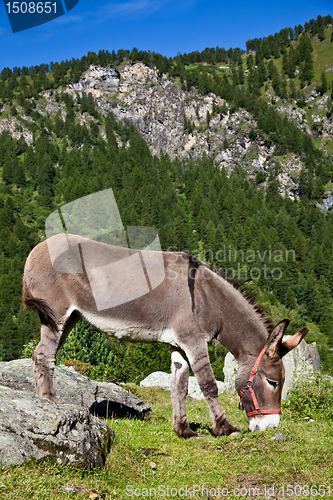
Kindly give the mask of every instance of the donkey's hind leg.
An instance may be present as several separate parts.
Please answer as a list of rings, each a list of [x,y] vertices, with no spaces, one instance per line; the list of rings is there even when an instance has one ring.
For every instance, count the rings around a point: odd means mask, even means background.
[[[189,367],[188,363],[179,351],[173,351],[171,356],[172,360],[171,365],[171,394],[173,407],[174,429],[178,436],[186,438],[196,437],[199,435],[190,429],[186,415],[186,399],[188,387]]]
[[[60,331],[55,331],[45,325],[41,325],[41,338],[39,343],[34,351],[32,356],[36,388],[36,393],[40,396],[55,401],[55,394],[53,386],[53,376],[55,365],[56,352],[58,348],[61,335]]]
[[[36,387],[36,393],[40,396],[55,401],[55,393],[53,385],[53,377],[57,351],[62,346],[71,330],[79,320],[81,316],[75,311],[68,317],[60,317],[61,319],[57,330],[52,329],[44,325],[41,326],[41,339],[32,356],[34,368],[34,372]]]

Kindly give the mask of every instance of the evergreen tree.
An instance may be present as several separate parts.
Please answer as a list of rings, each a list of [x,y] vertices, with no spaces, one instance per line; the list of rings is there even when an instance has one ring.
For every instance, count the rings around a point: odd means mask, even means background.
[[[322,95],[327,92],[328,88],[328,86],[325,72],[324,70],[321,74],[321,80],[320,91],[321,95]]]

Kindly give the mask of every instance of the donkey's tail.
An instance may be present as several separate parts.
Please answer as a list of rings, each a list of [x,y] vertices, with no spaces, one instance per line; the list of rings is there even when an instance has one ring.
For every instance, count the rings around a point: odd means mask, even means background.
[[[55,316],[53,311],[50,307],[45,300],[36,298],[31,294],[26,283],[25,279],[23,279],[23,294],[22,301],[24,306],[30,309],[35,310],[38,312],[41,324],[46,326],[53,330],[57,330],[58,328],[55,320]]]

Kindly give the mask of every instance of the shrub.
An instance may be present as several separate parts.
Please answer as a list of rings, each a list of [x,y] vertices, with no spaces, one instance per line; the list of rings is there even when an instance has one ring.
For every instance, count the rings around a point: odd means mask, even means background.
[[[92,367],[92,365],[88,363],[86,363],[82,361],[70,359],[71,360],[64,360],[63,364],[68,367],[74,367],[75,371],[83,375],[93,379],[100,379],[100,377],[93,376],[94,369],[97,367]],[[105,380],[107,377],[103,376],[101,380]],[[95,376],[97,374],[95,373],[94,373]],[[103,367],[105,366],[104,364]]]
[[[249,133],[249,138],[252,142],[253,141],[257,138],[258,134],[258,132],[255,128],[251,128],[250,132]]]
[[[290,411],[291,417],[298,417],[329,420],[333,420],[333,378],[318,374],[309,380],[304,378],[295,386],[293,390],[289,391],[287,399],[283,404],[284,408]]]
[[[22,359],[31,358],[33,352],[37,346],[39,342],[39,339],[32,339],[27,343],[23,345],[22,351],[20,357]]]

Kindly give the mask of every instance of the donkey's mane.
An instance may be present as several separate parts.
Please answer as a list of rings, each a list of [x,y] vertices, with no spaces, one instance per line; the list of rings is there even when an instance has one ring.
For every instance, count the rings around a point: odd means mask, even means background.
[[[251,285],[248,279],[238,280],[229,276],[222,267],[218,268],[214,265],[209,266],[212,271],[232,285],[235,289],[241,293],[242,295],[255,311],[259,316],[265,327],[270,334],[273,329],[274,325],[273,321],[266,311],[264,306],[258,301],[259,292]]]

